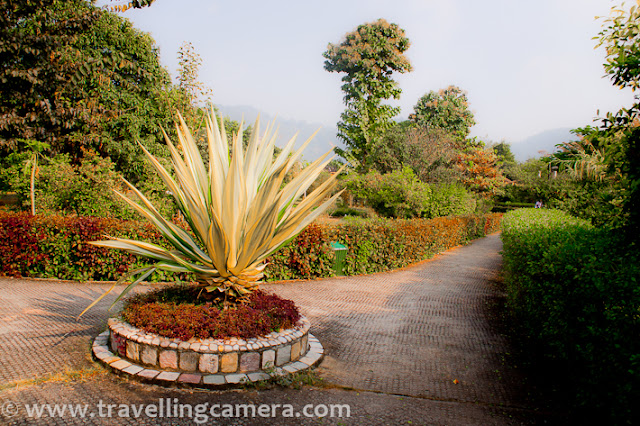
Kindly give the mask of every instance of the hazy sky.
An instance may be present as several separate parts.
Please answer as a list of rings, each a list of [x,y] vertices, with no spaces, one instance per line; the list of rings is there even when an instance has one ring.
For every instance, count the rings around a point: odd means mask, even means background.
[[[602,48],[594,49],[601,24],[595,17],[609,15],[611,6],[619,3],[608,0],[438,0],[369,0],[325,0],[321,1],[287,0],[256,1],[208,0],[158,0],[149,8],[128,11],[122,15],[133,21],[136,27],[151,33],[160,47],[161,59],[174,75],[177,68],[177,51],[184,41],[190,41],[202,58],[201,80],[213,89],[213,103],[223,105],[249,105],[278,116],[335,126],[343,109],[340,75],[324,71],[322,54],[330,42],[337,43],[360,24],[383,18],[402,27],[412,44],[407,53],[414,67],[413,72],[395,77],[403,92],[396,104],[402,107],[401,118],[406,118],[420,97],[426,93],[453,84],[466,90],[477,123],[471,134],[494,141],[516,142],[544,130],[562,127],[579,127],[591,124],[599,109],[601,114],[630,105],[632,93],[614,88],[603,74],[604,53]]]

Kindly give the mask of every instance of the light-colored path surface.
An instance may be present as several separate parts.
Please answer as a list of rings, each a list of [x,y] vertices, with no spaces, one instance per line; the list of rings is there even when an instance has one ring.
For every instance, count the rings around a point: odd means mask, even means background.
[[[6,385],[22,380],[28,380],[63,371],[74,371],[95,366],[89,355],[90,340],[105,328],[109,299],[77,322],[75,317],[108,286],[101,284],[85,284],[0,278],[0,387],[0,409],[10,400],[23,408],[15,417],[0,417],[0,423],[32,424],[34,420],[25,418],[24,405],[36,403],[97,404],[99,400],[112,404],[149,404],[166,397],[177,398],[182,404],[215,403],[247,403],[292,404],[301,407],[307,404],[351,404],[351,419],[235,419],[215,424],[396,424],[487,424],[509,424],[532,423],[540,419],[526,403],[519,373],[505,362],[504,357],[509,350],[506,341],[491,323],[491,307],[499,296],[493,283],[501,263],[499,235],[492,235],[467,246],[448,251],[427,262],[397,272],[305,282],[269,284],[264,287],[295,301],[312,323],[312,331],[325,346],[326,357],[319,370],[320,376],[336,388],[276,389],[265,391],[206,392],[164,389],[125,381],[102,372],[82,380],[11,386]],[[92,424],[193,424],[191,419],[178,420],[106,418],[93,417]],[[64,419],[42,419],[40,424],[83,424],[67,415]]]

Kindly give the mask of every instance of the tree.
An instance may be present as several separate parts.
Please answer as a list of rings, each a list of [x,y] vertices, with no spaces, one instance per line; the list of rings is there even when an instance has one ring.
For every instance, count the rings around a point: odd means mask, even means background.
[[[0,151],[8,152],[18,148],[17,139],[24,138],[38,140],[51,146],[49,154],[68,153],[76,164],[87,150],[92,150],[105,157],[110,157],[130,178],[141,172],[140,155],[135,140],[141,140],[153,153],[166,155],[166,150],[160,142],[162,138],[160,127],[168,128],[172,120],[171,104],[167,99],[170,81],[169,74],[159,63],[157,50],[151,37],[133,28],[127,20],[95,7],[83,0],[31,0],[24,2],[0,1],[3,12],[1,16],[0,41]]]
[[[451,135],[440,129],[429,130],[418,126],[408,120],[397,124],[387,131],[375,148],[373,153],[372,166],[382,174],[401,169],[405,166],[409,166],[421,181],[435,183],[450,183],[456,180],[457,174],[453,168],[453,163],[461,146],[460,142],[456,141]]]
[[[115,11],[123,12],[130,9],[134,8],[138,9],[149,6],[156,1],[154,0],[111,0],[111,2],[118,2],[121,4],[113,5],[108,7],[110,10]]]
[[[463,140],[469,135],[471,127],[476,124],[473,114],[469,109],[466,92],[457,87],[452,85],[445,89],[441,89],[439,92],[431,91],[423,96],[414,107],[414,113],[409,116],[410,120],[427,129],[441,129],[453,135],[459,140]]]
[[[398,99],[401,93],[397,83],[390,77],[394,71],[402,73],[411,71],[411,65],[404,53],[409,47],[410,43],[403,30],[395,24],[391,24],[382,18],[377,21],[361,25],[354,31],[347,34],[341,44],[329,44],[323,55],[326,59],[324,66],[327,71],[332,72],[345,73],[342,87],[346,109],[341,116],[342,121],[338,123],[338,137],[344,141],[347,150],[336,148],[338,154],[349,161],[357,160],[359,171],[366,171],[370,166],[371,152],[386,129],[392,126],[391,119],[400,112],[400,108],[382,104],[383,100],[391,98]]]
[[[629,108],[624,108],[615,114],[608,114],[602,123],[599,136],[593,148],[603,153],[603,159],[610,175],[619,175],[619,186],[624,194],[623,209],[627,216],[624,226],[627,230],[626,234],[637,242],[640,237],[640,104],[636,95],[636,102]],[[613,8],[612,15],[604,21],[605,28],[599,33],[598,46],[606,47],[606,62],[604,66],[614,85],[623,88],[629,87],[635,92],[640,86],[640,6],[634,6],[627,10]]]
[[[502,187],[507,183],[498,166],[498,158],[492,149],[487,149],[483,142],[469,141],[463,150],[459,152],[456,163],[458,169],[462,176],[461,181],[469,190],[474,192],[483,198],[487,199],[499,194]]]
[[[22,138],[48,142],[55,147],[68,138],[74,129],[90,123],[87,118],[99,115],[95,103],[83,96],[79,96],[75,87],[85,71],[87,64],[75,60],[79,52],[71,47],[99,18],[98,11],[86,7],[85,1],[33,0],[22,2],[0,0],[0,94],[0,148],[13,151],[18,145],[17,140]]]

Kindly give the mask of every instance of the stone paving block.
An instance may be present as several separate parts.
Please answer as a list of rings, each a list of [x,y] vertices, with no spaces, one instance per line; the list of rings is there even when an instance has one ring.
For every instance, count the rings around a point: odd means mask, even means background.
[[[286,371],[290,373],[295,373],[299,371],[300,369],[297,368],[290,364],[282,367],[285,371]]]
[[[140,359],[142,363],[150,365],[157,365],[158,361],[158,349],[152,346],[144,345],[140,354]]]
[[[158,375],[160,374],[160,371],[156,370],[149,369],[145,369],[137,373],[138,376],[144,378],[149,379],[153,379]]]
[[[276,353],[275,350],[267,350],[262,352],[262,356],[261,369],[266,369],[270,367],[275,367],[275,357]]]
[[[261,372],[254,372],[256,373],[251,373],[247,374],[248,379],[253,382],[263,381],[266,380],[270,379],[271,375]]]
[[[221,355],[220,362],[220,372],[227,373],[232,373],[237,371],[238,367],[238,353],[233,352],[231,353],[225,353]]]
[[[203,382],[204,384],[213,385],[221,385],[226,384],[225,376],[223,375],[205,375],[203,378]]]
[[[177,351],[173,350],[160,350],[159,357],[159,362],[160,368],[164,368],[177,369],[178,367],[178,356]]]
[[[202,375],[195,373],[196,374],[188,373],[182,373],[179,378],[178,381],[184,383],[195,384],[199,384],[202,378]]]
[[[174,382],[178,379],[181,373],[175,372],[162,371],[156,378],[157,380],[161,380],[165,381]]]
[[[289,366],[296,369],[296,371],[299,371],[308,369],[309,367],[308,365],[301,362],[296,362],[289,364]]]
[[[291,361],[291,345],[287,345],[277,349],[276,358],[276,366],[281,366]]]
[[[211,373],[213,374],[218,372],[219,363],[219,359],[217,354],[202,354],[199,359],[199,371],[205,373]]]
[[[124,372],[133,375],[135,375],[144,370],[144,368],[137,365],[130,365],[130,366],[122,370]]]
[[[248,353],[243,353],[240,358],[240,364],[239,371],[246,372],[256,371],[260,369],[260,354],[256,352],[252,352]]]
[[[101,359],[104,363],[111,364],[117,361],[122,360],[122,358],[115,356],[108,356],[105,358]]]
[[[225,377],[226,382],[230,384],[239,384],[247,381],[248,379],[246,374],[227,374]]]
[[[110,364],[111,367],[116,369],[119,370],[123,370],[128,367],[132,365],[131,363],[122,359],[119,360]]]

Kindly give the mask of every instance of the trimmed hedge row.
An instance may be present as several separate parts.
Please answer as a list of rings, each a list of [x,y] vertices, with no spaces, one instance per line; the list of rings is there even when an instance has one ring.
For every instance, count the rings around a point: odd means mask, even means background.
[[[426,219],[369,219],[351,218],[339,224],[312,225],[270,259],[271,264],[267,269],[268,277],[275,280],[323,277],[333,276],[333,253],[330,247],[330,242],[340,242],[348,247],[344,269],[346,275],[364,274],[391,270],[403,267],[426,259],[439,252],[500,230],[501,214],[487,214]]]
[[[541,361],[557,374],[551,379],[556,383],[561,383],[573,409],[572,418],[608,418],[608,423],[621,424],[639,420],[640,412],[637,402],[640,398],[640,258],[637,248],[625,246],[621,236],[604,229],[596,229],[585,221],[573,218],[562,212],[542,209],[524,209],[504,215],[502,239],[504,243],[503,256],[508,302],[532,362]]]
[[[388,219],[365,220],[355,219],[338,224],[312,224],[270,258],[266,272],[268,280],[303,279],[334,276],[334,255],[329,243],[336,241],[345,244],[348,248],[344,272],[348,275],[385,271],[405,266],[425,259],[438,252],[499,230],[501,214],[444,218],[400,220]],[[139,239],[163,245],[162,237],[150,225],[136,222],[90,217],[76,218],[72,217],[32,216],[24,213],[0,212],[0,275],[53,278],[73,280],[115,280],[131,267],[142,267],[146,261],[123,252],[91,246],[86,242],[101,239],[106,235]],[[169,281],[188,278],[160,272],[149,278],[159,281]]]

